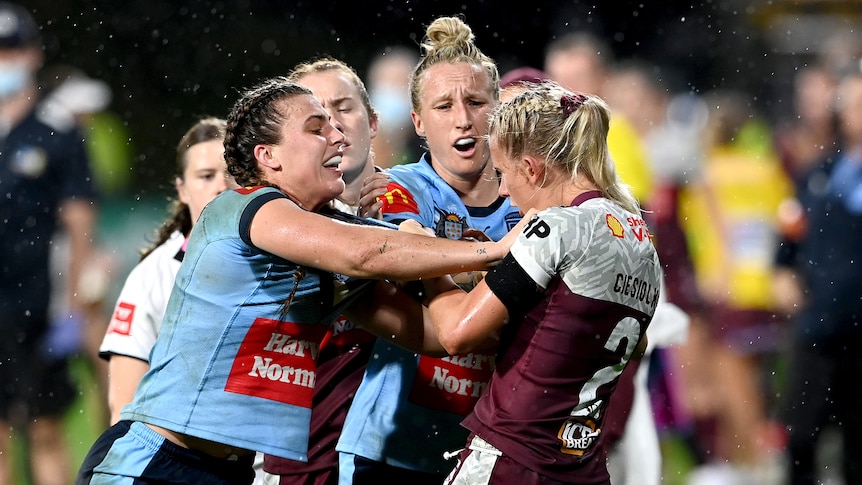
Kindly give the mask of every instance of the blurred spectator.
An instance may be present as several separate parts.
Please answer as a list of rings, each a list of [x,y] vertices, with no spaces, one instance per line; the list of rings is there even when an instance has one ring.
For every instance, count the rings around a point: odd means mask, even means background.
[[[9,442],[13,430],[25,430],[31,478],[38,485],[67,483],[72,472],[61,419],[78,394],[69,374],[66,343],[63,339],[49,341],[49,305],[52,294],[49,261],[56,230],[63,229],[69,242],[68,266],[62,269],[69,286],[62,307],[68,309],[61,323],[68,325],[81,318],[83,304],[81,286],[82,269],[89,256],[95,217],[96,191],[92,184],[86,152],[75,124],[66,123],[39,104],[36,74],[42,65],[43,55],[39,28],[27,10],[15,4],[0,3],[0,179],[0,221],[0,244],[4,256],[0,268],[0,327],[4,335],[0,349],[0,429],[0,483],[12,483],[9,457]]]
[[[605,98],[605,86],[609,70],[614,64],[615,60],[610,47],[597,37],[585,32],[573,32],[560,37],[547,45],[544,61],[544,70],[550,78],[565,88],[573,91],[598,95]],[[621,113],[614,111],[610,124],[608,136],[609,149],[623,182],[629,185],[634,196],[642,205],[649,197],[652,190],[652,176],[642,143],[629,120]]]
[[[413,50],[400,46],[389,46],[380,52],[370,63],[366,80],[372,104],[378,113],[378,133],[372,142],[372,149],[375,155],[375,165],[384,168],[415,161],[421,153],[420,138],[415,133],[411,118],[411,102],[409,92],[409,82],[413,69],[420,59]]]
[[[40,86],[44,94],[41,111],[66,129],[76,126],[83,136],[94,180],[101,198],[109,200],[102,206],[111,204],[113,198],[125,196],[131,181],[132,155],[127,130],[117,115],[108,109],[112,96],[111,88],[103,81],[88,77],[82,70],[63,64],[44,67],[39,73]],[[56,325],[56,320],[67,313],[66,302],[62,297],[68,284],[63,270],[70,256],[66,237],[60,234],[53,245],[51,265],[55,284],[51,313],[54,317],[53,331],[61,330],[59,335],[52,335],[52,339],[64,341],[69,354],[81,351],[95,376],[96,392],[103,396],[107,391],[108,368],[105,361],[97,357],[99,347],[107,327],[105,323],[109,317],[112,274],[119,266],[113,252],[104,246],[103,233],[99,238],[100,242],[94,245],[89,259],[82,269],[80,288],[81,320],[74,325]],[[109,421],[109,410],[104,406],[101,418],[106,427]],[[105,214],[99,213],[99,233],[104,225]]]
[[[795,115],[790,121],[780,125],[776,131],[776,147],[782,163],[789,175],[795,180],[801,179],[815,164],[819,163],[827,156],[834,152],[837,141],[837,131],[834,107],[834,98],[837,81],[831,70],[824,65],[816,64],[799,68],[794,79],[794,94],[793,98]]]
[[[716,426],[715,444],[710,453],[711,464],[698,475],[703,479],[717,472],[722,474],[722,483],[767,483],[780,445],[772,442],[774,427],[768,416],[767,382],[762,381],[769,359],[778,355],[783,333],[783,321],[776,316],[772,290],[773,251],[779,234],[777,213],[780,203],[792,193],[792,187],[771,147],[769,131],[754,111],[744,93],[733,91],[715,91],[707,94],[706,101],[710,109],[706,132],[706,150],[702,184],[686,188],[681,199],[682,221],[692,253],[699,288],[707,306],[710,345],[694,358],[705,359],[709,367],[708,383],[721,391],[709,397],[715,400]]]
[[[72,116],[79,125],[84,137],[93,172],[94,179],[102,195],[109,197],[121,196],[130,190],[133,176],[132,167],[133,152],[127,127],[119,116],[109,109],[113,94],[109,85],[104,81],[90,77],[79,69],[65,65],[55,65],[43,69],[40,84],[46,92],[46,108],[58,113],[64,111]]]
[[[793,318],[793,337],[785,396],[786,423],[789,435],[787,464],[791,485],[810,485],[821,482],[828,468],[818,458],[823,442],[824,430],[838,429],[842,442],[839,474],[847,485],[862,483],[862,415],[862,388],[857,381],[862,369],[862,355],[859,351],[862,334],[862,272],[857,265],[862,261],[862,75],[858,71],[841,79],[837,91],[837,108],[841,138],[839,150],[808,173],[800,187],[799,199],[805,216],[804,230],[791,251],[780,250],[778,262],[786,286],[797,285],[795,302],[787,301],[784,309],[790,311],[801,309]]]
[[[859,63],[862,58],[862,36],[857,29],[838,29],[824,40],[819,56],[824,65],[831,71],[833,75],[840,78],[859,71]]]
[[[667,353],[690,349],[701,341],[701,300],[694,283],[694,276],[685,238],[678,220],[678,191],[687,178],[698,171],[701,160],[700,146],[694,142],[700,133],[696,119],[676,124],[669,115],[671,99],[657,73],[658,68],[639,61],[630,60],[617,63],[610,72],[604,90],[612,109],[628,119],[644,144],[651,172],[657,175],[653,192],[646,204],[649,209],[645,214],[664,272],[663,299],[647,332],[650,345],[636,377],[636,391],[645,387],[650,365],[665,385],[655,387],[650,391],[661,396],[643,396],[647,399],[652,398],[663,407],[657,410],[664,426],[684,426],[689,423],[679,419],[675,422],[666,417],[680,415],[684,410],[669,406],[684,397],[676,394],[691,388],[679,385],[677,375],[697,369],[698,365],[671,366]],[[636,392],[632,410],[623,439],[623,446],[629,446],[629,459],[637,464],[623,478],[629,483],[660,483],[661,469],[655,470],[656,464],[661,465],[660,457],[651,459],[652,445],[645,439],[649,431],[657,442],[657,421],[653,416],[643,417],[647,412],[653,413],[652,405]],[[637,443],[631,443],[630,429],[636,420],[644,439]],[[677,125],[691,129],[684,137],[677,133],[671,138],[664,134],[676,130]],[[691,325],[696,325],[694,339],[689,338]]]

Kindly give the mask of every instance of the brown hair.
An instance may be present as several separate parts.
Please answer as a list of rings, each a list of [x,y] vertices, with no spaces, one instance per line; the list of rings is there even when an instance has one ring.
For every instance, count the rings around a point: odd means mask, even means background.
[[[176,148],[176,177],[184,180],[184,173],[188,163],[186,155],[192,146],[202,143],[215,140],[221,140],[225,139],[226,124],[225,120],[213,117],[207,117],[199,120],[183,135]],[[177,198],[171,202],[171,215],[161,224],[156,233],[156,238],[151,245],[141,251],[141,259],[145,258],[156,248],[168,240],[173,232],[178,231],[187,237],[192,227],[192,219],[188,205]]]
[[[226,162],[228,171],[240,186],[271,185],[263,179],[254,155],[255,146],[261,144],[277,144],[281,142],[281,124],[285,118],[278,105],[283,100],[299,95],[312,95],[311,91],[290,81],[285,76],[278,76],[267,80],[244,92],[232,108],[227,118],[226,136],[224,141]]]

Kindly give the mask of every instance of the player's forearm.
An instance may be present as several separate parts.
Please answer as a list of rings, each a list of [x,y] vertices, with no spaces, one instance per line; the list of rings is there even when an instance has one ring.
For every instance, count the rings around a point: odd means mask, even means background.
[[[80,284],[84,266],[90,259],[93,241],[93,229],[95,225],[95,209],[90,201],[71,201],[64,203],[60,211],[60,217],[69,241],[69,265],[66,271],[66,275],[69,287],[69,302],[73,308],[78,306],[81,302],[79,296],[81,292]]]

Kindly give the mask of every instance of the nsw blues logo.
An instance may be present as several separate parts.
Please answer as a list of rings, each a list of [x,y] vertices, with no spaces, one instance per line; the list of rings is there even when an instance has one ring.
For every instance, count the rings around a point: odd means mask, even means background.
[[[462,217],[457,214],[443,211],[438,208],[435,208],[439,214],[439,219],[435,227],[435,235],[438,237],[444,237],[449,239],[458,240],[462,238],[464,231],[467,227],[466,217]]]

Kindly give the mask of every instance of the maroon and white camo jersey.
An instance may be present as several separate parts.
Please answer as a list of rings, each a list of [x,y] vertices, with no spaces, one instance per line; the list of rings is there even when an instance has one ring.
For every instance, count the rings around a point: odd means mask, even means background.
[[[488,276],[491,289],[504,285],[535,292],[535,288],[545,289],[538,304],[513,317],[503,328],[496,367],[488,389],[463,424],[511,458],[542,475],[568,483],[594,484],[608,482],[602,427],[610,397],[621,374],[645,332],[659,300],[660,265],[643,217],[627,211],[595,191],[580,195],[570,207],[556,207],[545,210],[529,223],[510,250],[520,271],[503,270],[507,274]],[[511,289],[494,294],[513,295]],[[502,302],[510,307],[505,295]]]

